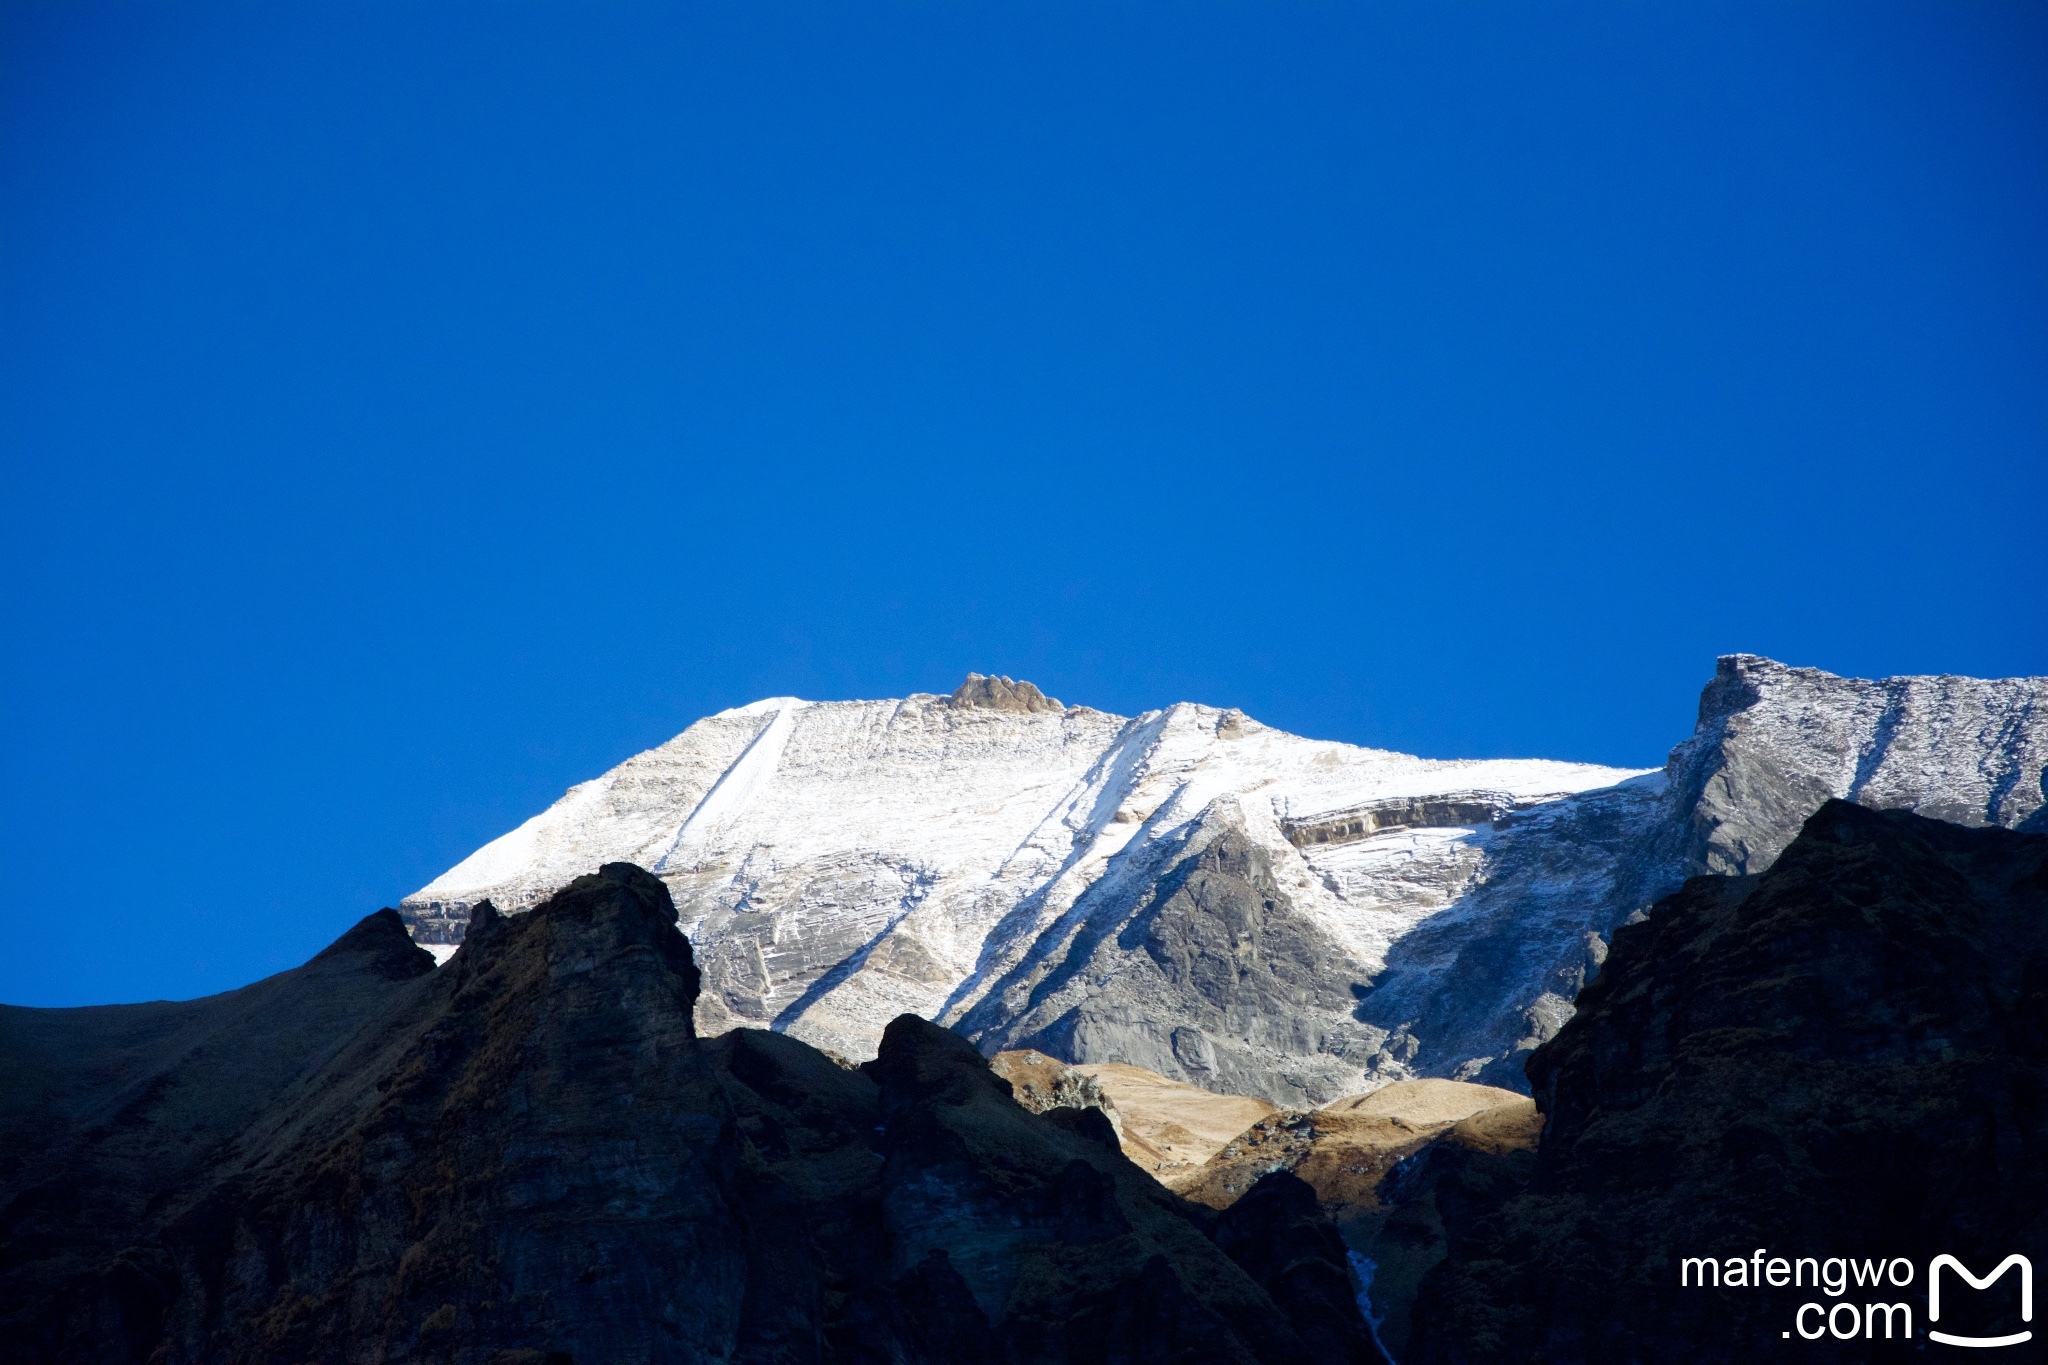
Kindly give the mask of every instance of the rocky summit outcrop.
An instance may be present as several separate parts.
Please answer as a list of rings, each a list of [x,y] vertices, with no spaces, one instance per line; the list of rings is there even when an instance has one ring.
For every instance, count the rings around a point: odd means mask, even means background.
[[[1828,800],[1762,875],[1696,879],[1617,935],[1604,969],[1579,997],[1577,1015],[1528,1062],[1546,1125],[1536,1152],[1447,1151],[1426,1181],[1447,1233],[1448,1256],[1422,1283],[1404,1362],[1719,1361],[1762,1358],[1787,1348],[1801,1303],[1906,1302],[1916,1315],[1916,1346],[1929,1328],[1924,1277],[1835,1291],[1757,1278],[1773,1258],[1905,1259],[1916,1277],[1944,1252],[1983,1272],[2016,1252],[2048,1265],[2048,836],[1951,824]],[[1858,1332],[1793,1342],[1801,1358],[1863,1360],[1888,1348]],[[1718,1288],[1680,1287],[1684,1258],[1714,1258]],[[1940,1327],[1969,1334],[1973,1306],[1951,1291]],[[1977,1312],[2017,1319],[2010,1296],[1969,1295]]]
[[[874,1060],[857,1069],[790,1037],[746,1028],[700,1040],[693,1023],[700,974],[664,883],[633,865],[609,864],[516,918],[478,906],[460,952],[438,972],[383,911],[303,968],[227,996],[176,1006],[0,1012],[0,1361],[128,1362],[443,1361],[479,1365],[621,1362],[1375,1362],[1336,1234],[1284,1194],[1224,1215],[1179,1200],[1124,1158],[1098,1110],[1028,1111],[961,1037],[909,1015],[890,1024]]]
[[[1534,760],[1436,761],[1287,735],[1235,711],[1183,703],[1129,719],[1057,702],[1026,682],[972,674],[952,695],[820,704],[782,697],[723,712],[566,794],[555,806],[471,855],[400,906],[419,942],[447,957],[483,899],[512,914],[534,906],[582,869],[616,859],[648,866],[671,889],[705,975],[696,1021],[706,1036],[739,1026],[780,1030],[853,1058],[872,1057],[888,1020],[910,1011],[963,1030],[984,1053],[1031,1048],[1070,1063],[1127,1063],[1215,1091],[1253,1093],[1285,1108],[1308,1108],[1391,1081],[1436,1076],[1522,1089],[1527,1053],[1558,1030],[1618,925],[1695,875],[1760,873],[1830,796],[1981,827],[2047,821],[2048,679],[1848,678],[1734,654],[1703,691],[1696,729],[1658,772]]]
[[[1062,712],[1066,709],[1058,699],[1046,696],[1036,685],[1028,681],[1017,681],[1002,675],[991,676],[970,672],[948,700],[955,707],[977,707],[990,710],[1024,713],[1049,712]]]

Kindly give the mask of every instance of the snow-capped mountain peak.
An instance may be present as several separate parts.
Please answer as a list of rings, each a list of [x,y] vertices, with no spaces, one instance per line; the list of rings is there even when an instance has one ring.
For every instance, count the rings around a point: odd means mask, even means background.
[[[1129,718],[1058,702],[1027,682],[972,674],[952,695],[834,703],[776,697],[718,713],[587,783],[446,872],[402,904],[417,939],[445,955],[482,899],[515,913],[606,861],[635,861],[668,883],[705,971],[699,1028],[775,1027],[852,1056],[869,1056],[888,1019],[910,1011],[954,1025],[987,1048],[1032,1046],[1072,1061],[1125,1061],[1212,1086],[1298,1104],[1418,1073],[1520,1083],[1515,1059],[1559,1024],[1615,922],[1714,862],[1731,839],[1760,854],[1825,795],[1913,790],[1911,777],[1860,754],[1877,740],[1932,771],[1946,809],[2012,824],[2040,805],[2000,775],[2042,756],[2042,680],[1897,680],[1871,685],[1736,655],[1708,689],[1699,731],[1661,772],[1542,760],[1435,760],[1286,734],[1235,711],[1184,702]],[[1942,767],[1925,755],[1966,742],[1971,752]]]

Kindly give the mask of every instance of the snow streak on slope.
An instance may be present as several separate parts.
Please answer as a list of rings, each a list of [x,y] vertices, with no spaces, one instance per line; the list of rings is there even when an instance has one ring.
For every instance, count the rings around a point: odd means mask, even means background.
[[[773,715],[748,706],[701,720],[675,740],[632,758],[592,781],[575,786],[552,807],[478,850],[401,904],[416,940],[429,947],[458,943],[472,907],[488,895],[505,912],[527,909],[575,877],[594,871],[603,861],[628,860],[651,866],[672,843],[683,821],[773,719]]]
[[[779,698],[737,709],[742,714],[771,714],[773,718],[690,814],[663,855],[655,861],[652,870],[660,873],[682,866],[692,850],[712,844],[748,807],[776,772],[799,710],[810,704],[794,698]]]

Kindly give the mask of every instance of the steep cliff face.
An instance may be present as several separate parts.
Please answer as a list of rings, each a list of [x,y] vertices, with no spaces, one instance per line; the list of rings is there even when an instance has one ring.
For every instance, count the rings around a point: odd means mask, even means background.
[[[746,1029],[704,1043],[692,1025],[700,975],[664,884],[636,867],[613,863],[516,918],[479,906],[460,952],[437,973],[387,914],[372,918],[308,968],[186,1012],[214,1021],[204,1047],[129,1055],[158,1022],[147,1012],[110,1029],[102,1011],[10,1011],[0,1061],[8,1076],[43,1075],[84,1036],[116,1039],[102,1074],[0,1094],[9,1165],[0,1193],[2,1360],[589,1362],[1297,1361],[1315,1352],[1366,1365],[1377,1359],[1327,1226],[1303,1225],[1297,1211],[1233,1221],[1235,1260],[1212,1213],[1181,1202],[1124,1159],[1096,1111],[1027,1112],[964,1039],[911,1016],[890,1025],[876,1060],[858,1072],[791,1038]],[[221,1021],[297,1029],[293,1046],[253,1043],[261,1075],[237,1080]]]
[[[1681,1257],[1908,1258],[1921,1272],[1941,1252],[1985,1269],[2012,1253],[2048,1256],[2048,836],[1970,828],[1830,800],[1762,876],[1699,878],[1618,934],[1603,973],[1582,992],[1576,1017],[1528,1063],[1546,1123],[1534,1161],[1466,1155],[1438,1174],[1434,1196],[1449,1232],[1449,1257],[1424,1281],[1406,1361],[1713,1361],[1760,1357],[1781,1347],[1802,1301],[1843,1302],[1816,1287],[1680,1288]],[[1803,1355],[1864,1360],[1875,1347],[1860,1339],[1800,1342]],[[1926,1305],[1924,1282],[1907,1291],[1892,1282],[1850,1296]]]
[[[1956,676],[1903,677],[1867,682],[1741,655],[1725,657],[1702,695],[1697,733],[1671,756],[1671,813],[1664,848],[1690,873],[1739,874],[1764,872],[1824,800],[1840,797],[1874,809],[1902,809],[1966,827],[2018,827],[2043,808],[2048,784],[2048,679],[1985,680]]]
[[[781,1030],[854,1058],[872,1056],[888,1019],[910,1011],[962,1030],[985,1051],[1037,1047],[1072,1063],[1132,1063],[1184,1081],[1302,1108],[1405,1077],[1439,1076],[1521,1088],[1527,1052],[1557,1031],[1617,925],[1694,874],[1760,872],[1827,797],[2005,827],[2043,818],[2042,770],[2048,767],[2048,679],[1910,678],[1868,682],[1731,655],[1704,692],[1697,730],[1657,773],[1535,761],[1439,762],[1289,736],[1234,712],[1183,704],[1129,719],[1058,703],[1027,683],[975,675],[951,696],[832,704],[776,699],[717,715],[565,796],[556,806],[473,855],[401,906],[418,939],[445,957],[482,899],[517,912],[596,861],[627,858],[651,867],[672,890],[706,975],[696,1020],[707,1035],[740,1025]]]
[[[1390,1047],[1414,1046],[1419,1070],[1521,1089],[1526,1055],[1565,1023],[1581,985],[1598,970],[1615,927],[1694,876],[1755,874],[1767,869],[1823,801],[1840,798],[1873,808],[1909,810],[1967,826],[2017,826],[2042,819],[2048,764],[2048,679],[1895,678],[1871,683],[1739,654],[1722,658],[1701,699],[1695,734],[1674,749],[1658,781],[1626,783],[1502,818],[1471,886],[1455,906],[1424,921],[1396,944],[1358,1012],[1361,1020],[1388,1030]]]

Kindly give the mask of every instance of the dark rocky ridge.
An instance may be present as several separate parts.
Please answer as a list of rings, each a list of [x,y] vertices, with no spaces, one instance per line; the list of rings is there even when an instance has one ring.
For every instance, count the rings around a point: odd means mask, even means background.
[[[699,976],[664,885],[634,866],[613,863],[515,919],[480,907],[459,954],[436,973],[388,911],[371,917],[308,966],[226,996],[180,1005],[0,1014],[0,1361],[444,1361],[496,1365],[623,1361],[1373,1362],[1379,1358],[1353,1301],[1340,1245],[1283,1176],[1223,1216],[1179,1201],[1123,1158],[1097,1112],[1028,1113],[963,1039],[908,1015],[891,1024],[877,1060],[853,1071],[794,1039],[745,1029],[699,1041],[691,1023]]]
[[[242,1133],[302,1076],[320,1067],[357,1029],[416,990],[433,961],[410,941],[397,914],[387,909],[367,918],[304,966],[207,1000],[61,1010],[0,1007],[0,1324],[0,1351],[51,1360],[64,1356],[37,1323],[48,1314],[88,1319],[110,1358],[121,1359],[128,1344],[141,1353],[178,1279],[164,1246],[135,1236],[135,1229],[161,1216],[170,1191],[203,1183]]]
[[[1970,829],[1834,800],[1823,805],[1764,875],[1698,878],[1617,935],[1603,971],[1580,994],[1576,1016],[1529,1060],[1529,1075],[1547,1123],[1535,1155],[1442,1147],[1420,1180],[1448,1232],[1449,1256],[1422,1284],[1407,1361],[1723,1361],[1780,1351],[1802,1300],[1838,1301],[1811,1289],[1679,1289],[1681,1256],[1910,1257],[1920,1268],[1945,1251],[1984,1271],[2015,1250],[2048,1265],[2048,838],[1996,828]],[[1828,1340],[1796,1343],[1805,1358],[1865,1359],[1879,1345]],[[1926,1308],[1924,1282],[1878,1296]]]

